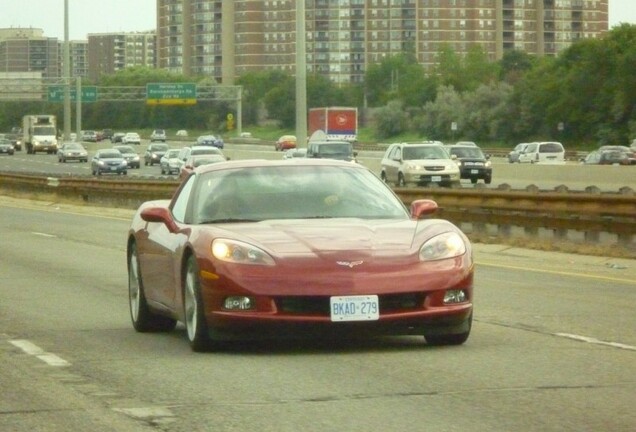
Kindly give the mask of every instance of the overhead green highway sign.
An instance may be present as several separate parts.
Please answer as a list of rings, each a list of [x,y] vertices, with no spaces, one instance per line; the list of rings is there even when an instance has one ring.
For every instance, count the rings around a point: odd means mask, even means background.
[[[196,92],[196,83],[150,83],[146,85],[146,103],[149,105],[191,105],[196,104],[197,99]]]
[[[63,102],[64,98],[64,86],[60,85],[53,85],[48,87],[47,98],[48,102]],[[81,89],[81,102],[96,102],[97,98],[97,86],[82,86]],[[70,100],[75,103],[76,100],[76,88],[72,87],[70,89]]]

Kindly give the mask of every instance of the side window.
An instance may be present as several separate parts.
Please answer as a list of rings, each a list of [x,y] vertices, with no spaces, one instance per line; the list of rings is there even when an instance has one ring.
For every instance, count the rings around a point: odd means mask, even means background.
[[[189,200],[194,182],[196,176],[191,176],[186,180],[186,184],[184,184],[180,191],[178,196],[173,205],[172,210],[173,215],[174,219],[180,222],[184,222]]]

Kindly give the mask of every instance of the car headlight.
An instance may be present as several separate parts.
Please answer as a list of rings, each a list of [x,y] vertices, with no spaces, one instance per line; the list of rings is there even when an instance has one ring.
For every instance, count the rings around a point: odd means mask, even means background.
[[[275,265],[273,258],[261,249],[246,243],[234,240],[226,239],[215,239],[212,243],[211,247],[213,256],[222,261],[239,264],[262,265],[271,266]]]
[[[462,162],[458,160],[454,162],[456,163],[456,165],[460,167],[462,166]]]
[[[133,159],[135,161],[139,161],[140,159],[140,157],[138,156],[134,156]]]
[[[97,163],[99,166],[103,166],[106,164],[102,161],[98,161]]]
[[[127,166],[127,161],[123,160],[122,162],[121,160],[121,165],[123,166]]]
[[[491,161],[486,161],[484,165],[486,166],[484,167],[491,167],[492,164]]]
[[[466,252],[466,246],[462,237],[457,232],[446,232],[430,239],[421,246],[419,254],[421,261],[431,261],[451,258],[462,255]]]

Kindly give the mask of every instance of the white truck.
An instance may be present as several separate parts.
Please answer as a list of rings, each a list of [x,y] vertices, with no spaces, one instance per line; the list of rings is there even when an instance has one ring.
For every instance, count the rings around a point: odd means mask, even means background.
[[[34,154],[38,152],[56,153],[58,149],[57,130],[56,115],[25,115],[23,118],[23,142],[28,154]]]

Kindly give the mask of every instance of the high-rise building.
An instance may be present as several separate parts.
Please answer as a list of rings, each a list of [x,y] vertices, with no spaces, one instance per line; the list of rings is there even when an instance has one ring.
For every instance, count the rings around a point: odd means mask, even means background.
[[[467,53],[472,46],[479,44],[492,60],[500,59],[506,50],[518,50],[541,56],[554,56],[577,40],[598,37],[608,30],[608,0],[305,0],[306,30],[306,54],[308,71],[322,74],[337,82],[361,82],[367,67],[397,53],[410,53],[421,64],[428,68],[435,64],[438,53],[445,45],[461,55]],[[157,0],[157,43],[158,67],[187,75],[208,76],[226,84],[232,84],[233,79],[248,71],[275,69],[295,72],[295,20],[296,0],[247,0],[225,1],[201,0]]]
[[[70,69],[70,77],[80,77],[84,78],[88,77],[88,40],[71,40],[69,43]],[[60,63],[63,67],[64,61],[64,42],[60,42],[60,46],[59,50],[60,54]]]
[[[114,33],[92,34],[88,34],[88,74],[89,78],[96,81],[101,75],[108,74],[112,74],[127,67],[138,66],[156,67],[156,37],[155,32],[141,32],[139,33]]]
[[[36,72],[41,74],[42,78],[48,79],[61,77],[61,68],[59,60],[60,56],[59,49],[60,45],[57,38],[44,37],[42,29],[32,28],[8,28],[4,29],[0,29],[0,72]]]

